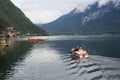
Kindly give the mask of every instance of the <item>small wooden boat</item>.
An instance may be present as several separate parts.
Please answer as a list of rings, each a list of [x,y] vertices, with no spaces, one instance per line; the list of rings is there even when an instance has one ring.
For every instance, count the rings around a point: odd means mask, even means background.
[[[28,42],[41,42],[46,40],[47,39],[41,38],[28,38]]]
[[[84,55],[72,54],[71,57],[75,59],[81,58],[79,59],[85,58],[89,58],[89,55],[88,54]]]

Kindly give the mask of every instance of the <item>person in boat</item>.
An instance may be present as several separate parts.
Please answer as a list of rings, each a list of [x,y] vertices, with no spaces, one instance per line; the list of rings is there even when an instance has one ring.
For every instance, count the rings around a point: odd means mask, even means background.
[[[81,47],[77,46],[71,49],[71,51],[72,54],[76,54],[74,53],[80,49],[80,48]]]
[[[75,52],[77,56],[78,55],[80,58],[84,57],[88,57],[88,55],[87,51],[83,50],[81,46],[79,50]]]
[[[79,50],[75,51],[75,54],[78,55],[82,54],[83,52],[82,46],[81,48],[80,46]]]

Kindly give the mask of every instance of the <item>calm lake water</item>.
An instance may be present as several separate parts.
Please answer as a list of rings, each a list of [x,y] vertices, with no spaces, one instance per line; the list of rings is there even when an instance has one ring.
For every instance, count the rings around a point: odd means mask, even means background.
[[[99,37],[77,36],[54,36],[48,37],[47,35],[48,40],[44,42],[34,43],[27,42],[27,38],[22,38],[15,41],[11,41],[9,47],[7,47],[2,51],[0,51],[0,80],[120,80],[120,64],[119,66],[120,60],[120,38],[119,36],[109,37]],[[89,59],[75,60],[71,58],[71,56],[70,49],[76,46],[77,45],[78,45],[82,47],[88,52],[90,56]]]

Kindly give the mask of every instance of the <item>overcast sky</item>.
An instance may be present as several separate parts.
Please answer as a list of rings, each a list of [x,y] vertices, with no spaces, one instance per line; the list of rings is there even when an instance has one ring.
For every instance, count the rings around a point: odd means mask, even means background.
[[[86,9],[87,5],[95,3],[96,1],[100,1],[100,4],[104,4],[108,1],[110,0],[11,0],[17,7],[21,9],[30,20],[34,23],[47,23],[52,21],[56,19],[65,14],[66,14],[75,8],[79,6],[81,6],[78,8],[82,10],[80,11],[84,10],[85,7]]]

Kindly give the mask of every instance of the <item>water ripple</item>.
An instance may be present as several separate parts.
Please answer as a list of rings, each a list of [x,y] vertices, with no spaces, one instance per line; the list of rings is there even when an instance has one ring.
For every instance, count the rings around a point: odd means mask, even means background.
[[[102,57],[97,56],[93,56],[89,59],[85,60],[87,61],[82,61],[86,59],[82,59],[74,60],[72,59],[71,55],[65,55],[60,57],[62,58],[64,65],[65,63],[65,65],[67,72],[69,72],[72,77],[73,74],[73,76],[77,75],[75,76],[79,78],[84,77],[81,79],[86,80],[85,76],[87,76],[87,79],[90,80],[119,80],[120,78],[120,74],[119,76],[120,70],[120,66],[115,66],[113,65],[119,62],[119,60],[114,59],[114,58],[110,60],[108,57],[104,57],[100,56]],[[110,65],[109,62],[112,62]],[[94,57],[93,59],[91,58]],[[117,60],[118,62],[116,62]]]

